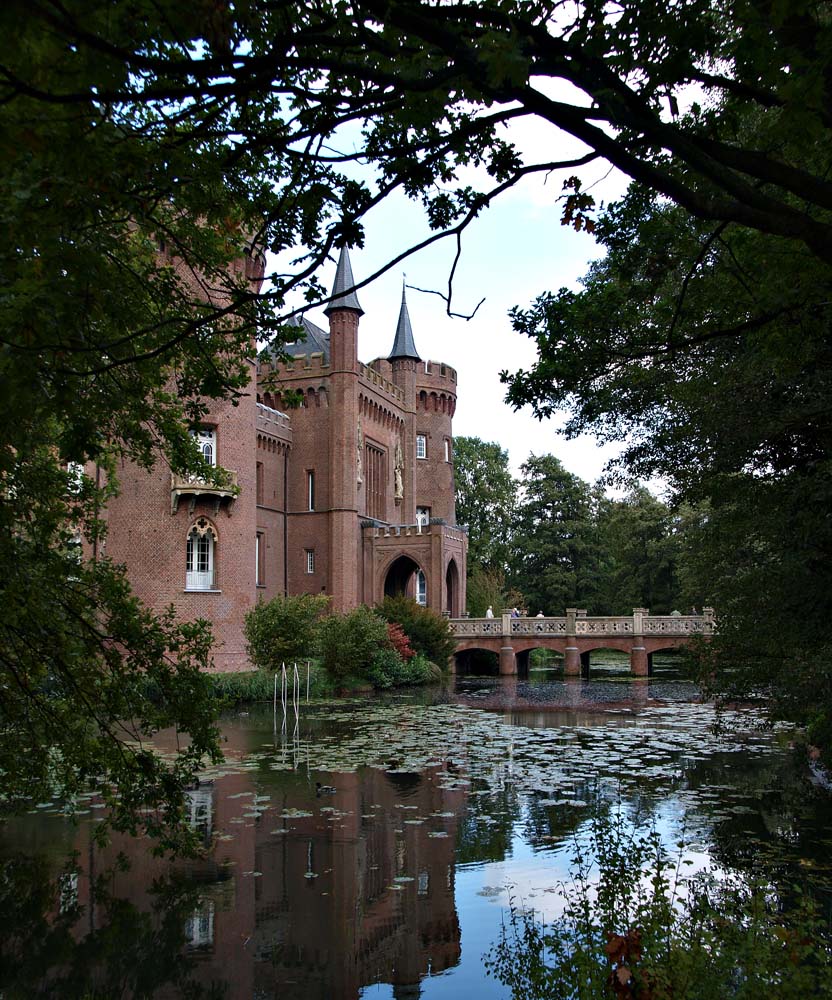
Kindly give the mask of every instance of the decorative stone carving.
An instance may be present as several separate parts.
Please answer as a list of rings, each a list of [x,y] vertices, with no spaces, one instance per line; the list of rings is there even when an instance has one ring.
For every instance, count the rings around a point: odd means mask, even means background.
[[[396,505],[401,505],[404,496],[403,479],[403,473],[404,461],[401,441],[399,438],[396,443],[394,467],[394,501]]]
[[[363,464],[364,438],[362,429],[361,418],[359,417],[358,421],[356,451],[356,462],[357,466],[356,481],[359,488],[363,485]]]

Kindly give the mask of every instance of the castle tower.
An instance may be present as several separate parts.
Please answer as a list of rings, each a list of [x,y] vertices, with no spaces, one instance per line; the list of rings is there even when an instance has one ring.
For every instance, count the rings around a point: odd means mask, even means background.
[[[358,517],[357,471],[358,425],[358,384],[357,339],[359,320],[363,312],[353,288],[354,282],[348,251],[344,247],[340,254],[330,303],[325,311],[330,323],[330,368],[329,385],[330,397],[328,482],[329,512],[329,551],[333,556],[328,560],[327,593],[331,596],[333,610],[344,611],[356,605],[355,567],[359,564],[360,532]]]
[[[404,436],[402,447],[404,456],[403,483],[404,493],[401,510],[401,519],[403,523],[412,523],[416,522],[415,454],[416,369],[420,359],[416,349],[406,301],[406,289],[403,281],[402,299],[393,347],[388,359],[391,364],[393,381],[402,391],[404,395],[403,410],[405,415]]]

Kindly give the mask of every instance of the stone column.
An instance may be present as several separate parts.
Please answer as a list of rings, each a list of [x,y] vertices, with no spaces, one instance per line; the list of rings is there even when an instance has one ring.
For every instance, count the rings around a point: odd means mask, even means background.
[[[579,677],[581,673],[581,664],[576,635],[576,626],[577,608],[566,608],[566,638],[564,672],[565,677]]]
[[[505,645],[500,647],[499,660],[499,671],[501,676],[516,675],[517,671],[516,658],[512,645]]]
[[[501,616],[502,643],[499,656],[499,669],[501,675],[516,675],[517,671],[516,657],[511,642],[511,609],[503,609]]]
[[[649,673],[649,658],[644,643],[643,631],[644,627],[643,620],[649,613],[649,608],[635,608],[633,612],[633,644],[631,648],[631,675],[635,677],[647,677]]]

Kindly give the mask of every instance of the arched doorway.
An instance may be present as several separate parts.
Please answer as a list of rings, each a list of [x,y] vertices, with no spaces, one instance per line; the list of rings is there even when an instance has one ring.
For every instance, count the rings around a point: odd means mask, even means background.
[[[424,580],[424,575],[419,565],[410,556],[402,555],[393,561],[386,574],[383,587],[384,596],[408,596],[418,599],[416,574],[421,574]]]
[[[445,606],[444,610],[453,618],[459,617],[460,612],[459,601],[459,572],[455,560],[451,559],[447,568],[445,582]]]

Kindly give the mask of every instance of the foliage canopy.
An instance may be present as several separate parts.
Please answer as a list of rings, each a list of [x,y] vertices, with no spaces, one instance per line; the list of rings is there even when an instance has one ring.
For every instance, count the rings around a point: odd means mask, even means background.
[[[124,459],[148,467],[161,455],[177,470],[219,475],[201,465],[187,431],[212,398],[233,398],[245,388],[253,335],[281,339],[280,311],[289,292],[320,299],[316,270],[338,244],[361,245],[365,213],[397,190],[422,202],[435,238],[459,234],[497,195],[526,175],[607,159],[643,186],[618,219],[612,214],[603,241],[653,220],[659,242],[648,246],[638,290],[650,292],[651,267],[674,280],[656,293],[657,321],[614,349],[612,374],[635,361],[623,417],[602,403],[582,416],[611,433],[669,409],[679,426],[696,407],[691,379],[669,402],[660,374],[667,358],[691,375],[718,352],[720,403],[691,437],[682,467],[700,468],[727,420],[746,465],[712,463],[738,513],[755,495],[749,478],[763,470],[769,526],[759,541],[776,563],[777,494],[799,478],[818,514],[827,495],[825,382],[832,197],[829,167],[831,17],[828,3],[687,0],[671,5],[631,0],[621,4],[483,0],[459,5],[396,0],[288,6],[268,0],[239,5],[12,0],[0,8],[0,360],[0,558],[9,571],[0,587],[0,756],[11,801],[31,787],[14,760],[41,757],[37,781],[73,782],[92,772],[121,784],[122,754],[145,787],[132,804],[175,801],[200,752],[216,752],[198,668],[209,664],[206,633],[147,615],[126,593],[122,573],[102,560],[82,571],[67,547],[82,526],[94,551],[102,536],[98,516]],[[192,756],[172,768],[113,735],[113,725],[131,707],[142,739],[176,717],[192,728]],[[525,117],[552,125],[582,143],[575,157],[526,159],[501,128]],[[735,274],[716,299],[713,324],[691,273],[708,271],[713,253]],[[592,197],[568,177],[562,218],[578,228],[594,226]],[[161,716],[139,696],[139,678],[159,671],[169,703]],[[773,405],[760,440],[738,432],[743,403],[759,415],[763,399]],[[674,319],[673,281],[705,327]],[[268,290],[258,295],[259,255],[266,248],[277,256]],[[610,284],[604,294],[632,334],[631,313]],[[588,371],[604,371],[604,350],[587,337]],[[69,462],[88,463],[102,474],[81,482],[66,470]],[[680,114],[678,98],[692,83],[702,95],[699,103]],[[62,676],[63,710],[43,695]],[[668,425],[659,421],[653,444],[671,446]],[[553,84],[574,87],[575,100],[558,97]],[[635,459],[655,467],[655,451],[647,447]],[[459,178],[468,167],[477,167],[477,187]],[[730,376],[732,351],[740,361],[736,386]],[[117,693],[122,686],[136,695],[129,707]],[[357,179],[355,164],[370,165],[370,176]],[[784,509],[798,510],[796,488]],[[125,822],[134,796],[123,797]]]

